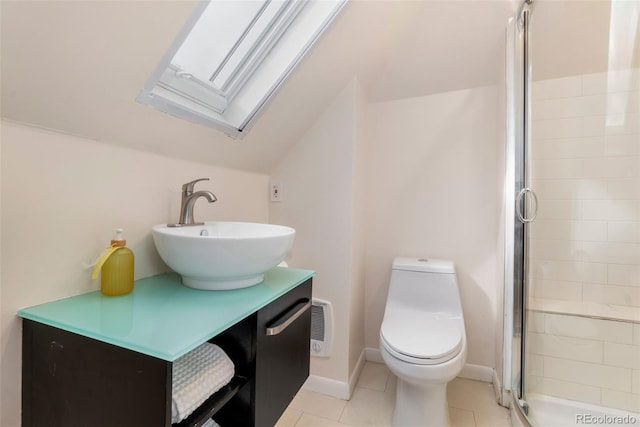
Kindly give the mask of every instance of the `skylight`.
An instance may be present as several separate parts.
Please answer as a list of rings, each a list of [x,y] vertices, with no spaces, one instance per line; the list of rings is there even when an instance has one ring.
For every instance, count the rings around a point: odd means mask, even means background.
[[[342,8],[347,0],[206,0],[201,2],[139,96],[137,100],[173,115],[216,128],[235,138],[241,138],[248,130],[261,110],[320,35]]]

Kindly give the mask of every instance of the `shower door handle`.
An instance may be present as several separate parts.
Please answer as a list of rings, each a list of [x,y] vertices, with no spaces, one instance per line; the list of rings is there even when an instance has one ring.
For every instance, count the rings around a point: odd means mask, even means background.
[[[520,221],[525,224],[530,223],[534,221],[537,215],[538,211],[538,200],[536,195],[534,191],[528,187],[522,189],[518,194],[516,198],[516,213]],[[529,218],[524,218],[521,207],[522,200],[527,193],[531,194],[534,202],[534,206],[533,215]]]

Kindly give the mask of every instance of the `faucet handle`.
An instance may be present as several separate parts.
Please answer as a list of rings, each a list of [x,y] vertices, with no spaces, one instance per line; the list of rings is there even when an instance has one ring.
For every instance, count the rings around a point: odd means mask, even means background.
[[[188,195],[192,193],[194,189],[194,186],[197,182],[202,181],[206,181],[210,179],[208,178],[200,178],[182,185],[182,191]]]

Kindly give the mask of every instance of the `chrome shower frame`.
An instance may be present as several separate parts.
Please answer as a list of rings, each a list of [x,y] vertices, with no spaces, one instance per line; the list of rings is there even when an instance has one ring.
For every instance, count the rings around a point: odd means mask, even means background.
[[[505,266],[504,274],[505,284],[504,300],[505,315],[503,352],[504,356],[503,377],[505,389],[502,398],[503,404],[508,402],[512,408],[512,420],[520,425],[531,426],[525,394],[524,374],[526,361],[524,357],[527,322],[526,311],[529,267],[528,256],[529,223],[534,219],[534,213],[528,221],[530,213],[524,195],[531,190],[527,187],[530,181],[527,173],[529,164],[528,151],[530,132],[531,55],[529,45],[529,23],[534,0],[524,0],[520,7],[516,16],[509,21],[507,32],[507,63],[506,67],[507,83],[507,133],[505,191]]]

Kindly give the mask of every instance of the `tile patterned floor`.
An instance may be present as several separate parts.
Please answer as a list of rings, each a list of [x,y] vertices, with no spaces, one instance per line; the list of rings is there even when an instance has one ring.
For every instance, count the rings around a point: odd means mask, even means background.
[[[395,397],[396,379],[383,364],[366,362],[351,399],[347,401],[304,390],[298,393],[275,427],[332,427],[389,426]],[[511,427],[508,410],[496,404],[492,386],[487,383],[459,378],[455,378],[449,385],[447,390],[452,427]]]

